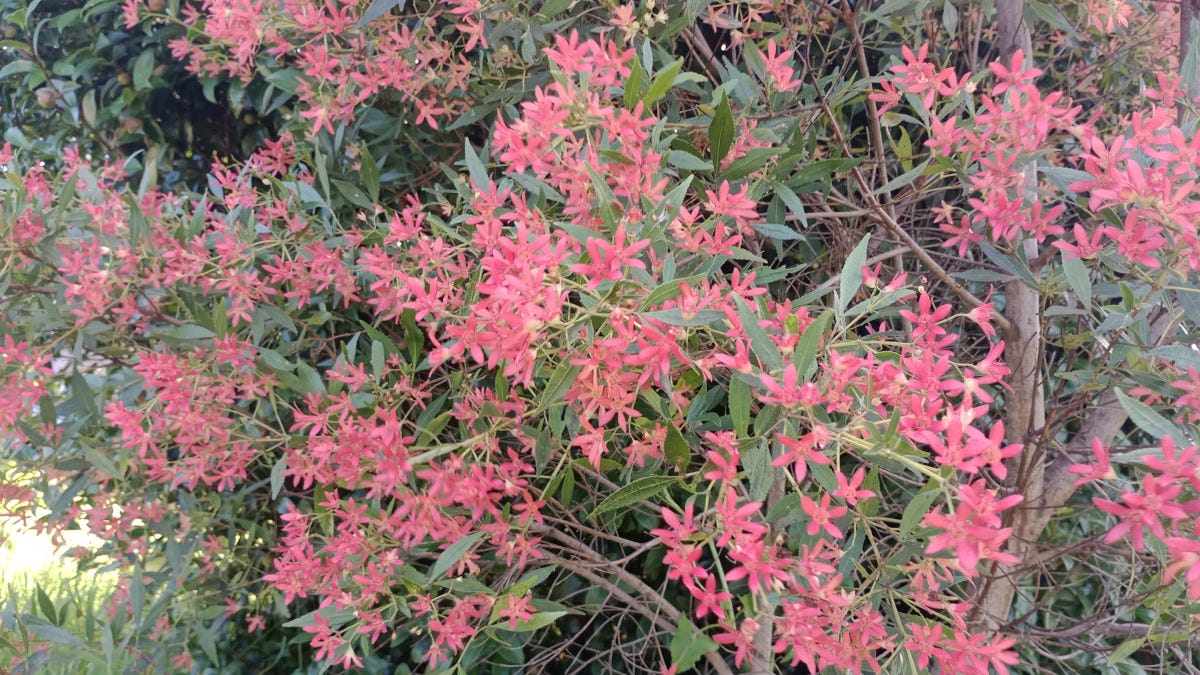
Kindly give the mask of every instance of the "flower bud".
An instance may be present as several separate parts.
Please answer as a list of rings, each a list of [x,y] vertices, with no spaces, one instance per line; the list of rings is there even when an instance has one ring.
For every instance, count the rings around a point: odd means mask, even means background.
[[[37,90],[35,94],[38,105],[45,109],[50,109],[54,107],[58,101],[60,97],[59,93],[54,89],[50,87],[42,87]]]

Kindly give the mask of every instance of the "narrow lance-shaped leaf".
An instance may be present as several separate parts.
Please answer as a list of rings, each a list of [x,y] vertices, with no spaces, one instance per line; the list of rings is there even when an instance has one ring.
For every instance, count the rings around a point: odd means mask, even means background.
[[[740,296],[735,296],[734,299],[742,325],[742,327],[750,341],[751,350],[767,370],[772,371],[782,370],[783,364],[783,359],[777,348],[760,324],[757,316]]]
[[[748,433],[750,418],[751,395],[749,385],[741,379],[735,377],[730,380],[728,392],[728,402],[734,430],[739,437],[743,437]]]
[[[857,293],[863,282],[862,268],[866,263],[866,253],[870,238],[869,233],[861,240],[851,252],[844,263],[840,279],[838,305],[839,312],[844,311],[852,297]]]
[[[678,482],[679,478],[672,476],[647,476],[635,480],[613,493],[599,504],[588,518],[594,518],[605,513],[629,507],[655,496]]]
[[[463,557],[479,540],[486,535],[482,532],[475,532],[462,538],[444,550],[430,571],[429,575],[430,579],[436,579],[460,561]]]
[[[643,100],[646,105],[653,103],[664,96],[669,89],[673,86],[683,64],[683,59],[677,59],[656,76]]]
[[[722,91],[722,97],[713,116],[708,135],[710,156],[714,167],[719,167],[732,145],[735,132],[734,122],[731,109],[726,95]]]

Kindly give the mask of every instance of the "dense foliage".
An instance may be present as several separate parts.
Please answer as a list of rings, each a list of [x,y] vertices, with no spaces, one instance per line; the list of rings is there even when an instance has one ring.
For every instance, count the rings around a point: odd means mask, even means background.
[[[0,114],[9,125],[0,159],[1,519],[54,534],[87,528],[106,543],[71,554],[123,576],[102,612],[38,592],[0,606],[0,644],[18,668],[129,660],[145,671],[288,672],[332,667],[370,672],[1038,672],[1183,672],[1200,667],[1192,649],[1200,605],[1200,379],[1197,215],[1196,54],[1180,59],[1182,3],[902,0],[866,4],[770,1],[613,2],[107,0],[1,1]],[[63,629],[68,611],[85,615],[80,635]]]

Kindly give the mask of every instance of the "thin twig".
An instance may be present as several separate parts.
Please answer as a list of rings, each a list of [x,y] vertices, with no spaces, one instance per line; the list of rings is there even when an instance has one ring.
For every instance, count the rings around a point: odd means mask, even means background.
[[[689,47],[697,58],[711,80],[716,83],[722,80],[718,61],[697,26],[693,24],[683,31],[683,36]]]
[[[972,308],[982,306],[984,302],[954,280],[946,270],[932,258],[928,252],[905,231],[888,210],[878,199],[871,189],[859,166],[853,166],[850,172],[859,186],[871,212],[869,216],[881,224],[904,245],[911,250],[929,271]],[[847,149],[846,139],[835,116],[822,95],[820,102],[840,145]],[[1011,333],[1012,325],[1007,318],[999,314],[993,314],[992,320],[1007,333]],[[855,207],[860,206],[843,197],[839,200],[844,206]]]
[[[889,179],[887,170],[886,153],[883,143],[879,114],[875,101],[868,96],[865,101],[868,114],[868,123],[870,131],[871,143],[876,155],[876,168],[881,178],[880,184],[886,184]],[[863,77],[869,79],[871,75],[869,63],[866,56],[864,43],[856,19],[856,14],[849,0],[842,0],[841,9],[843,20],[850,29],[853,43],[859,68]],[[889,202],[888,207],[889,212],[894,218],[894,213]]]
[[[863,266],[870,266],[888,259],[899,256],[910,250],[905,246],[901,246],[876,255],[866,260]],[[818,286],[817,290],[834,287],[840,283],[841,277],[840,273],[834,275]]]
[[[872,212],[869,216],[884,226],[887,231],[915,254],[918,259],[927,267],[929,271],[972,308],[982,306],[984,302],[958,283],[939,263],[894,220],[878,201],[868,194],[868,199]],[[1011,323],[1001,314],[992,314],[992,321],[1006,332],[1011,330]],[[856,166],[852,171],[864,189],[867,183]],[[853,206],[848,200],[844,200],[846,205]]]
[[[682,613],[655,591],[651,589],[630,573],[615,565],[605,565],[605,571],[614,575],[624,583],[634,587],[634,582],[643,588],[638,589],[645,599],[651,601],[658,611],[654,611],[645,601],[639,601],[615,583],[576,560],[561,556],[550,555],[547,560],[599,586],[633,610],[644,616],[666,631],[673,634]],[[717,652],[706,652],[705,658],[712,668],[722,675],[735,675]]]

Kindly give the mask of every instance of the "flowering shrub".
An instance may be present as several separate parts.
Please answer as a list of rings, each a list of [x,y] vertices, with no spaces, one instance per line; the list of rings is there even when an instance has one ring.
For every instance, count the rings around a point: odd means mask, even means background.
[[[4,641],[20,664],[83,645],[98,662],[122,653],[180,670],[305,668],[311,661],[352,670],[525,671],[589,668],[597,672],[745,670],[1006,672],[1065,657],[1081,669],[1187,658],[1200,588],[1194,329],[1196,143],[1186,86],[1173,73],[1073,94],[1033,63],[1035,51],[1003,47],[1005,2],[995,18],[963,3],[890,2],[876,8],[763,2],[625,6],[478,2],[238,3],[210,0],[197,4],[125,3],[105,16],[125,31],[160,27],[181,68],[277,114],[280,126],[243,160],[215,158],[200,192],[158,180],[152,152],[144,165],[67,146],[48,164],[30,147],[3,148],[3,347],[5,462],[37,477],[0,483],[0,517],[53,533],[84,526],[108,543],[80,557],[120,568],[126,581],[82,636],[67,633],[41,600],[0,615],[21,637]],[[1082,23],[1033,3],[1052,57],[1102,67],[1084,31],[1157,31],[1173,17],[1118,8]],[[966,35],[992,35],[1001,57],[986,66]],[[905,22],[937,18],[919,37]]]

